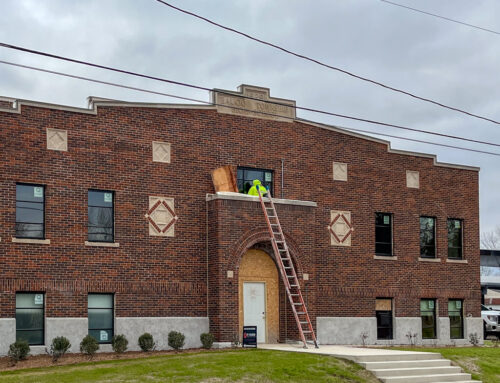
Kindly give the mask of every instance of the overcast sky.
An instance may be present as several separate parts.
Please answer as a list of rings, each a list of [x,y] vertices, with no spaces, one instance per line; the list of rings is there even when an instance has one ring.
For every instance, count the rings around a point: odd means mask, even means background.
[[[302,60],[243,38],[173,10],[153,0],[1,0],[0,41],[8,43],[211,88],[235,89],[243,83],[269,87],[273,96],[297,100],[298,105],[491,142],[500,143],[500,126],[401,95]],[[500,36],[410,11],[376,0],[323,0],[309,1],[287,0],[216,0],[169,0],[174,4],[263,39],[353,72],[477,114],[500,120]],[[89,95],[132,101],[179,102],[172,99],[0,65],[0,95],[11,97],[84,107]],[[393,148],[437,154],[439,161],[480,167],[480,198],[481,232],[489,231],[500,224],[500,157],[390,139]],[[210,97],[206,92],[131,77],[0,48],[0,59],[206,100]],[[393,0],[404,4],[500,32],[500,0]],[[363,129],[490,151],[500,152],[500,148],[444,139],[299,111],[297,116],[336,125]]]

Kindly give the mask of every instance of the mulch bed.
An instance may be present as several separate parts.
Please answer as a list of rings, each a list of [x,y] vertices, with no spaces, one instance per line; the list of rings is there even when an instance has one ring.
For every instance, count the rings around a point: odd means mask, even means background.
[[[46,354],[29,356],[26,360],[20,361],[15,365],[12,365],[11,359],[7,357],[0,357],[0,371],[8,371],[31,368],[35,368],[57,366],[69,365],[88,362],[94,362],[112,360],[131,359],[148,358],[146,357],[178,354],[183,353],[194,353],[202,351],[205,352],[210,351],[214,352],[221,351],[218,349],[207,350],[200,348],[195,349],[188,349],[180,351],[174,351],[170,350],[162,351],[143,352],[139,351],[130,351],[122,354],[118,354],[111,352],[97,352],[91,360],[86,355],[79,353],[69,353],[60,358],[55,364],[52,360],[52,357]]]

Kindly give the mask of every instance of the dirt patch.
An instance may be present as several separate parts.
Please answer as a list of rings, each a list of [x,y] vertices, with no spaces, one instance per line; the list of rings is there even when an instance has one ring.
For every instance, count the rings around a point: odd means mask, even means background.
[[[47,355],[39,355],[29,356],[26,360],[18,362],[14,367],[9,357],[0,357],[0,371],[8,371],[31,368],[39,368],[57,366],[71,365],[88,362],[95,362],[113,360],[137,359],[155,356],[182,354],[201,352],[201,351],[206,352],[210,350],[199,348],[197,349],[188,349],[180,352],[172,351],[156,351],[150,352],[130,351],[119,355],[112,352],[108,353],[102,352],[98,353],[90,360],[86,355],[78,353],[71,353],[64,356],[55,363],[52,360],[51,356]],[[220,350],[215,349],[210,352],[220,352]]]

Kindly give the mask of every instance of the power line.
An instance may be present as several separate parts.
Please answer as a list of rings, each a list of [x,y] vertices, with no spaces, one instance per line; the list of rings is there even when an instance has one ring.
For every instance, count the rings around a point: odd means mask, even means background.
[[[226,106],[228,105],[219,104],[182,96],[135,87],[134,87],[112,82],[99,80],[87,77],[70,74],[21,64],[0,60],[0,63],[4,64],[37,71],[86,81],[122,88],[132,90],[184,100],[215,106]],[[451,148],[461,150],[485,154],[497,156],[500,156],[500,153],[491,152],[468,148],[420,140],[382,133],[368,131],[359,129],[342,127],[341,129],[351,131],[383,136],[404,140]],[[278,115],[266,112],[252,110],[235,106],[231,108],[233,109],[252,112],[254,113],[294,120],[294,118]]]
[[[402,89],[396,88],[378,81],[359,75],[341,68],[330,65],[318,60],[277,45],[273,43],[257,38],[251,35],[221,24],[193,12],[191,12],[173,5],[163,0],[155,0],[158,2],[175,10],[194,17],[225,30],[232,32],[249,39],[276,49],[327,68],[337,71],[350,76],[382,87],[411,97],[426,102],[473,117],[498,124],[500,124],[500,122],[490,118],[482,116],[454,107],[442,103],[410,92]]]
[[[98,64],[39,51],[0,42],[0,47],[3,47],[29,53],[80,64],[138,77],[150,79],[176,85],[210,92],[214,89],[187,83],[148,75]],[[372,124],[410,131],[418,132],[453,139],[465,141],[492,146],[500,147],[500,144],[467,138],[408,127],[362,118],[340,114],[312,108],[295,106],[296,109],[337,117]],[[290,105],[268,100],[263,100],[245,95],[226,92],[222,90],[218,90],[219,93],[226,94],[234,97],[238,97],[276,105],[290,107]]]
[[[380,1],[393,5],[410,10],[442,19],[470,27],[477,29],[495,34],[500,35],[500,32],[471,24],[464,22],[456,20],[443,16],[432,13],[411,7],[386,0],[380,0]]]

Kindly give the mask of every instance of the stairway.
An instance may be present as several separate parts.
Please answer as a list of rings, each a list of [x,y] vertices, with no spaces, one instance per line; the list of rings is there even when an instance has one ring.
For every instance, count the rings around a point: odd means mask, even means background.
[[[356,362],[374,374],[382,383],[440,383],[449,382],[472,383],[481,383],[480,381],[472,380],[470,374],[464,373],[460,367],[451,365],[451,361],[443,358],[440,353],[408,353],[410,354],[388,355],[375,355],[357,356]]]

